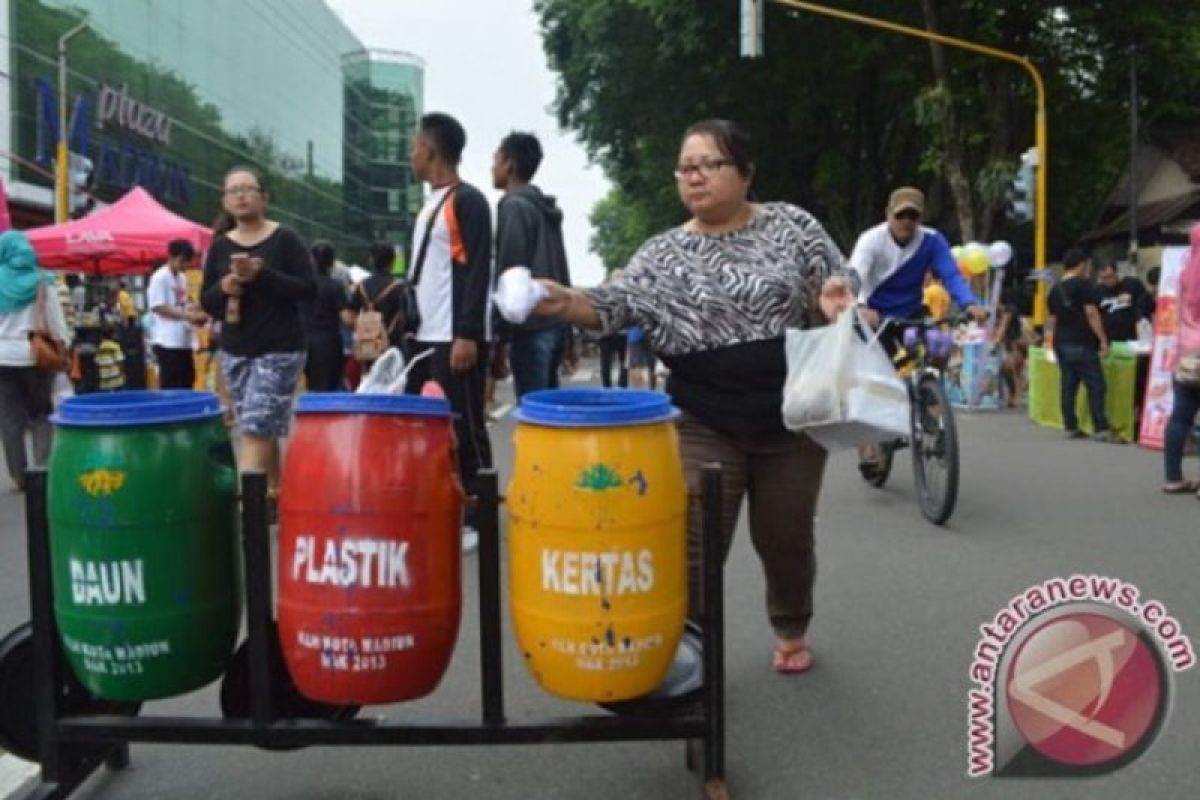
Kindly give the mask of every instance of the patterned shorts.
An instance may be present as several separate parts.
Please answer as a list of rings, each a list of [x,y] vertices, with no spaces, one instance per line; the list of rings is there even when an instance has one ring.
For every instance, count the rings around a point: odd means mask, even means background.
[[[242,431],[263,438],[277,438],[286,436],[290,428],[293,398],[306,358],[306,352],[272,353],[251,357],[237,356],[222,351],[220,358],[222,373],[233,400],[238,424]]]

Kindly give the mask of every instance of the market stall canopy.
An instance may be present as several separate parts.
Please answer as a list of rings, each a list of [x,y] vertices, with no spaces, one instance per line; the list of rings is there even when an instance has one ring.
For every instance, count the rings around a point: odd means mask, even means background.
[[[209,229],[167,210],[141,187],[135,187],[116,202],[81,219],[25,231],[43,268],[81,272],[100,277],[144,272],[149,268],[165,261],[169,241],[185,238],[198,252],[206,250],[213,237]]]

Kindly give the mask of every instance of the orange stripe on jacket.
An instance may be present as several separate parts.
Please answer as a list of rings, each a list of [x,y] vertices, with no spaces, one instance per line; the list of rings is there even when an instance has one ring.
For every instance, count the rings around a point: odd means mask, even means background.
[[[444,204],[445,219],[449,234],[450,250],[452,262],[465,265],[468,261],[468,252],[462,237],[460,226],[454,207],[456,198],[452,197]],[[454,191],[453,187],[450,191]]]

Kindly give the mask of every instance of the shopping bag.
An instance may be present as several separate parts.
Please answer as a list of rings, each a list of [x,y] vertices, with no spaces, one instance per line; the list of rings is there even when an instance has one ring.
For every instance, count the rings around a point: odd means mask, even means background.
[[[908,433],[910,413],[907,389],[896,373],[876,334],[872,337],[865,334],[869,329],[853,309],[841,313],[832,325],[806,330],[788,329],[785,342],[788,371],[783,397],[783,420],[788,429],[802,432],[830,451],[897,438]]]

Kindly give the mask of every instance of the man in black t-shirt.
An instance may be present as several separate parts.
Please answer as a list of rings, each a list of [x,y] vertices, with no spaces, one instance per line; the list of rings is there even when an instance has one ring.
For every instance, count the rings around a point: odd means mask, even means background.
[[[1082,439],[1085,435],[1079,430],[1075,409],[1075,401],[1080,381],[1086,385],[1094,428],[1094,440],[1110,442],[1111,438],[1105,413],[1105,380],[1102,372],[1100,358],[1108,355],[1109,342],[1100,317],[1096,287],[1089,280],[1090,262],[1083,250],[1071,247],[1063,256],[1064,277],[1051,291],[1048,300],[1050,310],[1055,320],[1053,332],[1054,350],[1059,365],[1061,380],[1061,406],[1063,423],[1069,437]]]
[[[1137,321],[1146,313],[1148,292],[1140,280],[1134,277],[1120,277],[1116,264],[1108,263],[1101,267],[1098,273],[1097,288],[1098,305],[1109,341],[1127,341],[1137,339]]]

